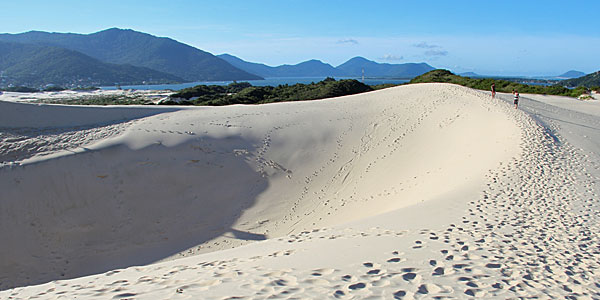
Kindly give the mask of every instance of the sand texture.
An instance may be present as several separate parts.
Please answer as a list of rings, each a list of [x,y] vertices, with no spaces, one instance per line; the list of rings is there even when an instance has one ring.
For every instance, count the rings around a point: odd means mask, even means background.
[[[263,105],[201,108],[122,108],[125,114],[116,119],[113,108],[41,106],[53,110],[79,109],[95,117],[81,123],[77,114],[65,113],[56,127],[42,119],[10,127],[11,122],[2,122],[0,182],[0,299],[87,299],[326,299],[454,299],[471,298],[494,299],[600,299],[600,260],[598,211],[600,167],[597,106],[583,109],[559,99],[535,99],[523,94],[522,109],[514,110],[507,94],[492,100],[487,93],[449,84],[417,84],[326,100]],[[26,113],[40,106],[0,102],[0,114]],[[35,146],[37,135],[49,140],[45,146]]]

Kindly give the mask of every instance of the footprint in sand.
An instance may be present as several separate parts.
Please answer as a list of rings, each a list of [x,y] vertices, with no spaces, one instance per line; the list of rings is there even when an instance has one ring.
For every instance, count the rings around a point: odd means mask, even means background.
[[[432,274],[434,276],[440,276],[445,274],[445,269],[442,267],[439,267],[435,268]]]
[[[291,276],[288,276],[286,277],[274,280],[269,284],[272,286],[296,286],[297,284],[297,280],[296,278]]]
[[[330,282],[324,279],[320,278],[310,278],[302,281],[305,283],[311,286],[329,286],[330,284]]]
[[[403,299],[407,296],[407,292],[403,290],[400,290],[393,293],[394,299]]]
[[[134,293],[124,293],[120,294],[113,296],[113,299],[126,299],[135,297],[138,294]]]
[[[423,284],[419,286],[417,290],[417,293],[422,294],[431,294],[429,293],[435,294],[439,293],[443,291],[441,287],[437,285],[433,284]]]
[[[363,263],[363,266],[369,268],[378,268],[382,265],[372,263],[370,262],[367,262]]]
[[[351,290],[358,290],[362,289],[366,287],[366,284],[361,282],[359,283],[353,284],[348,287]]]
[[[503,266],[499,263],[489,263],[485,265],[488,268],[492,268],[497,269],[502,267]]]
[[[314,272],[310,275],[317,276],[329,275],[335,272],[335,269],[327,268],[324,268],[320,269],[316,269],[312,271]]]
[[[404,280],[409,282],[416,281],[418,279],[418,275],[416,273],[412,272],[410,272],[403,274],[402,277]]]
[[[344,291],[340,290],[336,290],[333,295],[336,298],[341,298],[345,296],[346,295]]]
[[[371,281],[371,285],[375,287],[383,287],[388,286],[392,283],[388,280],[386,279],[378,279],[380,280],[376,280],[372,282]]]
[[[370,270],[366,273],[369,275],[376,275],[380,273],[382,271],[379,269],[372,269],[374,270]]]

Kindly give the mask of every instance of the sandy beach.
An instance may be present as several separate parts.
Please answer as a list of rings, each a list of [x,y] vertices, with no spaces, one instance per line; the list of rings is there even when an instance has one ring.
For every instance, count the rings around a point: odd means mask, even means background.
[[[220,107],[114,107],[46,105],[0,101],[0,266],[0,299],[269,299],[453,299],[470,298],[493,299],[600,299],[599,187],[600,177],[600,103],[548,96],[522,95],[521,109],[514,109],[508,94],[492,99],[488,93],[450,84],[412,84],[351,96],[313,101]]]
[[[18,92],[0,92],[0,101],[26,103],[55,103],[74,104],[69,102],[80,100],[87,100],[102,97],[106,97],[136,99],[143,99],[149,102],[156,103],[166,98],[175,92],[167,90],[137,90],[119,89],[109,90],[95,89],[97,90],[75,91],[71,90],[55,91],[47,91],[26,93]]]

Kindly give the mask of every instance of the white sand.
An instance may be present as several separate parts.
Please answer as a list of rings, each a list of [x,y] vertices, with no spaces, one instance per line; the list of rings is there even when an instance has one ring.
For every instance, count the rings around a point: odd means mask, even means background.
[[[184,109],[111,125],[112,134],[85,139],[76,135],[70,147],[18,156],[0,168],[0,239],[3,243],[0,261],[1,298],[192,298],[364,298],[477,297],[482,298],[557,297],[599,298],[597,176],[588,170],[598,166],[597,161],[554,136],[521,111],[475,90],[447,84],[418,84],[329,100],[265,105]],[[95,115],[109,114],[111,108],[91,108]],[[102,274],[44,283],[53,280],[116,270]],[[0,114],[15,113],[9,109],[0,109]]]
[[[22,92],[0,92],[0,101],[27,103],[33,102],[36,103],[43,103],[49,101],[55,102],[60,101],[69,102],[67,101],[95,98],[102,96],[121,96],[127,98],[142,98],[156,103],[174,93],[174,92],[167,90],[105,90],[97,89],[99,90],[81,91],[75,91],[69,90],[50,92],[20,93]]]

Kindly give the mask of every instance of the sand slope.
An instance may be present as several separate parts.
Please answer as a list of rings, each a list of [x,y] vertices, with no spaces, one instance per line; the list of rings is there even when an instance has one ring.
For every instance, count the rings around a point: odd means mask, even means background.
[[[61,150],[68,150],[93,143],[98,140],[105,139],[120,133],[135,120],[149,116],[167,112],[177,111],[185,108],[140,106],[122,107],[71,106],[20,103],[1,101],[4,97],[0,98],[0,166],[15,164],[28,158],[57,152]]]
[[[468,184],[499,161],[513,155],[518,134],[516,127],[505,115],[489,110],[494,106],[467,89],[434,85],[422,85],[324,101],[184,110],[147,118],[125,127],[119,136],[47,156],[26,158],[20,165],[0,170],[2,178],[1,224],[3,229],[0,238],[12,246],[1,255],[3,276],[18,285],[101,272],[116,268],[150,263],[161,259],[237,246],[244,243],[352,221],[427,200]],[[115,112],[127,112],[127,108],[99,108],[44,106],[10,103],[37,115],[28,127],[44,127],[59,115],[63,124],[69,124],[69,117],[78,125],[92,116],[108,121]],[[51,118],[39,116],[45,108]]]
[[[588,233],[596,231],[594,178],[586,176],[587,159],[564,141],[560,142],[520,111],[473,90],[446,84],[419,84],[324,101],[184,110],[148,117],[127,126],[118,136],[101,140],[69,154],[31,158],[1,169],[0,238],[12,245],[1,252],[2,288],[36,283],[180,257],[193,256],[142,267],[134,267],[98,275],[1,292],[0,296],[55,298],[61,296],[87,298],[226,298],[231,296],[257,298],[324,297],[353,298],[470,297],[503,298],[530,296],[555,297],[596,297],[597,239]],[[229,250],[217,250],[269,238]]]

